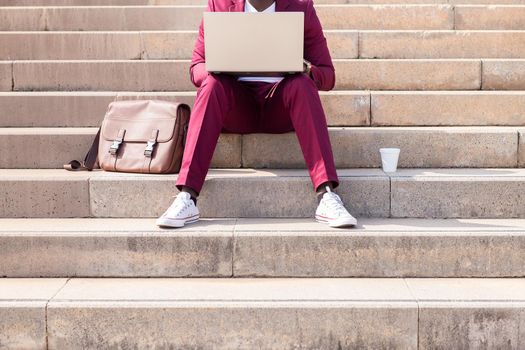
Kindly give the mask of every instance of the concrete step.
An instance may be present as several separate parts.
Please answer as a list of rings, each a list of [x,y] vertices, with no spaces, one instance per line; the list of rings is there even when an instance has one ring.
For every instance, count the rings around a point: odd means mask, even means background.
[[[349,229],[334,229],[310,219],[205,219],[181,229],[162,229],[156,226],[153,219],[63,219],[0,219],[0,244],[3,248],[0,257],[0,276],[7,277],[269,277],[525,277],[525,266],[521,263],[525,257],[525,219],[374,219],[360,218],[356,227]]]
[[[329,127],[329,133],[336,166],[342,168],[381,168],[380,147],[397,147],[401,149],[398,168],[454,168],[459,167],[480,168],[517,167],[525,131],[525,127],[333,127]],[[0,148],[6,150],[0,161],[0,168],[60,168],[72,159],[82,160],[93,141],[98,128],[0,128]],[[211,165],[215,168],[307,168],[295,132],[281,134],[237,134],[223,133],[220,137]],[[282,153],[283,148],[287,150],[286,154]]]
[[[360,91],[345,90],[339,91],[319,92],[329,126],[335,126],[486,126],[490,125],[509,126],[521,126],[525,124],[525,91]],[[184,102],[193,107],[195,92],[76,92],[0,92],[0,127],[92,127],[99,126],[107,109],[107,105],[115,99],[159,99]]]
[[[109,7],[105,6],[33,7],[0,7],[0,31],[55,31],[71,30],[92,31],[165,30],[196,30],[206,6],[182,5],[184,6],[121,6]],[[454,29],[454,6],[441,4],[410,4],[370,5],[366,4],[358,5],[332,5],[322,4],[316,6],[316,11],[324,29],[424,29],[428,30],[437,29]],[[483,29],[483,23],[479,23],[477,28]]]
[[[33,60],[144,59],[191,59],[193,48],[197,35],[197,31],[140,31],[117,32],[0,32],[0,60]],[[422,31],[418,30],[406,31],[384,31],[324,30],[333,59],[366,58],[519,58],[525,57],[525,31],[482,31],[474,30],[460,31],[450,30]]]
[[[68,92],[0,92],[0,127],[13,127],[36,126],[44,127],[61,126],[80,127],[99,126],[103,119],[109,103],[115,100],[142,99],[158,99],[184,102],[193,107],[196,91],[168,92]],[[370,93],[365,91],[319,91],[320,96],[329,126],[370,126]],[[510,97],[488,97],[474,98],[475,106],[483,106],[483,112],[487,120],[503,125],[507,124],[522,125],[525,121],[525,117],[521,113],[521,105],[525,106],[525,92],[503,92]],[[483,120],[478,113],[473,111],[471,120],[483,124]],[[458,120],[457,111],[449,111],[452,120]],[[496,92],[482,92],[489,94],[500,94]],[[464,109],[464,102],[461,102],[461,109]],[[490,109],[496,105],[499,109]]]
[[[482,344],[490,344],[490,348],[522,348],[524,344],[523,317],[525,310],[525,279],[227,279],[76,279],[2,279],[0,291],[2,319],[0,341],[20,347],[60,349],[145,347],[200,348],[211,347],[215,349],[248,348],[377,348],[410,349],[453,348],[460,344],[465,348],[475,348]]]
[[[525,184],[525,169],[499,168],[479,169],[400,169],[395,173],[385,173],[378,169],[338,169],[340,185],[337,191],[351,213],[358,217],[465,218],[525,218],[525,203],[523,199]],[[0,192],[4,200],[0,202],[0,217],[14,218],[19,217],[47,218],[66,217],[133,217],[137,218],[158,217],[167,208],[178,191],[175,186],[176,175],[131,174],[99,171],[87,172],[70,172],[60,169],[0,169]],[[317,204],[313,191],[313,186],[306,170],[262,169],[211,169],[208,175],[198,202],[202,217],[251,217],[256,218],[273,217],[312,218]],[[239,191],[239,188],[249,188],[249,191]],[[253,193],[258,196],[255,202]]]
[[[522,30],[525,26],[525,5],[513,5],[505,4],[503,5],[458,5],[454,7],[454,28],[460,30],[476,29],[495,30]]]
[[[502,89],[518,90],[525,86],[525,59],[508,60],[484,59],[482,77],[482,60],[474,59],[335,59],[334,64],[336,72],[335,90],[480,90],[482,80],[484,89]],[[177,91],[196,90],[189,78],[189,60],[103,60],[97,61],[65,60],[63,61],[16,61],[12,63],[5,61],[2,69],[6,69],[4,86],[0,86],[4,91],[84,91],[88,90]],[[12,69],[12,79],[9,79],[8,71]]]
[[[413,29],[428,30],[523,30],[525,18],[525,7],[524,3],[494,5],[493,1],[482,0],[490,4],[461,4],[462,0],[455,0],[450,4],[437,3],[409,4],[404,3],[376,4],[316,4],[316,11],[324,29],[409,30]],[[57,31],[70,30],[92,31],[163,30],[196,30],[206,6],[200,5],[164,6],[98,6],[26,7],[0,7],[0,31]]]
[[[0,59],[7,60],[35,60],[122,59],[191,59],[195,41],[197,37],[197,30],[193,31],[164,31],[90,32],[0,32]],[[331,58],[358,58],[358,32],[350,30],[327,30],[323,32],[329,44]],[[511,48],[506,50],[504,46],[501,55],[492,57],[519,57],[519,49]],[[504,55],[510,50],[516,51],[515,55]],[[498,39],[505,41],[505,34]],[[514,42],[521,40],[517,38]]]

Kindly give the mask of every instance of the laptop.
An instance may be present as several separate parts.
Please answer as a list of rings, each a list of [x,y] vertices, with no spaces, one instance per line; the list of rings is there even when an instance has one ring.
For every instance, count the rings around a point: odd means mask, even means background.
[[[294,73],[303,71],[304,12],[296,12],[252,13],[238,12],[203,12],[204,27],[205,65],[207,71],[217,73],[245,74],[247,75],[266,72]]]

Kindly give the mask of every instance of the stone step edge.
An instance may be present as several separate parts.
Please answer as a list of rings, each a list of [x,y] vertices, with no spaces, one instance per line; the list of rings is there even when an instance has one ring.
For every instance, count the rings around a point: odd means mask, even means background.
[[[357,226],[347,230],[333,228],[309,218],[201,218],[199,222],[178,229],[162,228],[155,225],[155,218],[0,218],[0,236],[4,237],[16,235],[25,236],[38,234],[38,237],[67,235],[69,237],[73,235],[119,235],[135,235],[142,236],[147,232],[149,237],[157,234],[161,236],[172,233],[176,236],[182,234],[190,236],[196,234],[200,236],[214,235],[235,237],[237,233],[271,236],[284,234],[293,236],[300,235],[348,235],[349,240],[357,236],[376,235],[408,236],[413,237],[435,235],[439,236],[444,235],[462,236],[512,234],[525,235],[525,219],[448,219],[388,218],[360,218]]]
[[[468,347],[479,345],[479,339],[487,339],[498,348],[518,341],[520,335],[519,326],[525,307],[525,279],[399,279],[371,278],[333,279],[168,279],[148,278],[90,279],[75,278],[71,279],[0,279],[0,310],[15,327],[6,327],[7,334],[0,333],[0,340],[22,347],[32,344],[39,348],[66,348],[105,347],[109,344],[134,344],[139,348],[154,345],[186,348],[198,346],[203,348],[212,343],[218,348],[244,347],[275,347],[275,343],[288,347],[329,348],[342,343],[360,347],[416,349],[421,346],[429,349],[438,342],[441,348],[452,348],[460,342]],[[476,337],[470,337],[474,328]]]
[[[383,172],[381,168],[337,168],[340,177],[379,178],[398,178],[402,177],[423,178],[485,178],[525,178],[525,168],[518,167],[508,168],[487,168],[402,168],[393,173]],[[62,169],[0,169],[0,181],[9,180],[20,180],[24,179],[48,181],[48,178],[64,180],[87,180],[91,178],[104,178],[109,179],[128,178],[150,178],[154,180],[177,177],[177,174],[151,174],[131,173],[104,171],[97,169],[90,172],[86,171],[72,172]],[[240,169],[236,168],[210,168],[208,175],[212,178],[222,178],[243,177],[250,178],[265,177],[269,178],[282,177],[309,177],[307,169],[249,168]]]
[[[454,303],[467,301],[478,302],[525,302],[525,278],[366,278],[361,277],[343,278],[231,278],[187,278],[181,277],[165,278],[0,278],[0,301],[61,301],[65,302],[86,301],[182,301],[203,301],[207,300],[228,301],[312,301],[317,300],[346,301],[411,301],[450,302]],[[368,295],[361,292],[381,284],[389,285],[395,288],[378,288]],[[340,289],[333,293],[324,289],[323,283]],[[160,288],[149,288],[149,295],[143,296],[146,287],[156,286]],[[260,291],[260,287],[275,287],[270,291]],[[315,288],[312,292],[305,293],[304,286]],[[44,288],[26,288],[39,285]],[[322,297],[323,292],[332,296]],[[202,287],[194,291],[190,287]],[[180,293],[171,293],[179,288]],[[202,291],[208,287],[211,291]],[[322,295],[317,298],[314,294]],[[188,288],[182,291],[181,287]]]

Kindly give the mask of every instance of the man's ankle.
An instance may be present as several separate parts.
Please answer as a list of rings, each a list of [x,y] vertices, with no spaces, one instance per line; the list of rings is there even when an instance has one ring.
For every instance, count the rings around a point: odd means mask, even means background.
[[[190,187],[186,186],[182,186],[181,192],[186,192],[190,194],[190,197],[193,201],[196,206],[197,202],[198,193]]]
[[[325,192],[326,193],[328,191],[326,187],[328,187],[330,190],[331,192],[333,189],[333,185],[332,181],[328,181],[319,185],[316,190],[316,194],[318,203],[320,202]]]

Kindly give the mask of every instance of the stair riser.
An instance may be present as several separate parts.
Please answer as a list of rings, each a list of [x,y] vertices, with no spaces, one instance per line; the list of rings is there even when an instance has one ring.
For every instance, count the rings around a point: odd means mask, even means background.
[[[330,128],[329,132],[336,168],[381,168],[380,147],[397,147],[401,149],[398,168],[431,167],[443,168],[464,167],[476,168],[487,167],[516,167],[521,156],[518,152],[518,129],[496,129],[491,132],[480,128],[467,130],[463,129],[437,128],[432,129],[388,128]],[[0,148],[7,150],[0,162],[0,168],[59,168],[72,159],[82,160],[93,141],[97,129],[73,129],[69,132],[55,129],[49,131],[45,129],[32,133],[31,129],[25,129],[21,135],[7,127],[0,130]],[[305,161],[295,132],[281,134],[248,134],[244,135],[225,133],[221,134],[211,164],[211,168],[273,168],[306,169]],[[286,155],[282,154],[281,149],[288,149]]]
[[[35,90],[39,91],[54,90],[63,91],[94,90],[113,91],[117,90],[138,91],[180,91],[197,90],[188,77],[189,61],[60,61],[56,62],[40,61],[17,61],[13,64],[14,90],[19,91]],[[478,90],[481,85],[481,60],[375,60],[357,59],[355,60],[334,60],[336,75],[335,90],[361,90],[365,89],[380,90]],[[512,66],[499,73],[495,70],[488,71],[493,80],[506,78],[498,76],[509,73],[508,69],[512,69],[514,80],[497,84],[501,88],[516,89],[525,84],[525,73],[519,70],[525,66],[525,60],[516,60]],[[496,85],[483,77],[484,89],[491,89]],[[4,91],[11,91],[11,85],[4,84]],[[498,61],[494,61],[493,65],[504,65]],[[10,65],[6,65],[5,69],[9,69]]]
[[[525,131],[520,131],[519,134],[519,140],[518,159],[518,166],[523,167],[525,166]]]
[[[525,6],[504,6],[493,5],[489,6],[469,5],[459,5],[455,7],[455,28],[459,30],[480,29],[482,28],[488,30],[522,30],[525,26]]]
[[[485,303],[481,302],[475,303],[451,303],[447,306],[443,303],[425,302],[419,302],[419,319],[420,328],[419,337],[419,349],[454,348],[468,349],[483,346],[490,348],[503,348],[507,347],[518,349],[524,346],[523,339],[525,331],[521,330],[525,313],[525,303]],[[476,329],[482,332],[472,331]]]
[[[522,30],[525,22],[525,10],[523,6],[452,5],[440,3],[423,5],[405,4],[375,5],[316,5],[316,11],[324,29],[408,30],[414,29],[435,30],[481,30]],[[105,30],[114,31],[141,30],[195,30],[199,25],[205,5],[185,7],[130,7],[114,8],[92,7],[46,8],[42,7],[12,8],[6,7],[0,9],[0,31],[11,31]]]
[[[492,181],[489,177],[480,182],[474,181],[458,181],[454,178],[449,179],[443,178],[436,181],[414,181],[410,179],[392,177],[391,212],[393,217],[449,217],[453,218],[470,217],[508,217],[525,216],[525,202],[522,197],[525,192],[525,183],[517,179],[509,178],[505,181]]]
[[[7,277],[215,277],[256,277],[521,277],[525,276],[525,269],[521,263],[525,257],[525,237],[521,232],[515,235],[507,233],[483,234],[472,232],[451,233],[419,232],[415,235],[399,233],[363,234],[305,233],[285,231],[279,232],[241,232],[231,232],[170,232],[139,234],[88,232],[66,232],[29,234],[21,232],[9,232],[0,235],[0,246],[4,247],[0,260],[0,276]]]
[[[50,303],[48,310],[49,349],[71,349],[106,346],[120,348],[133,344],[138,348],[153,347],[230,349],[235,348],[285,348],[300,347],[304,349],[334,348],[342,344],[354,347],[416,349],[417,331],[417,309],[414,303],[394,303],[376,304],[353,302],[336,303],[286,303],[280,307],[278,303],[243,303],[239,304],[209,303],[205,306],[162,303],[152,307],[146,304],[123,308],[113,304],[93,307],[81,304]],[[146,326],[137,333],[137,324]],[[108,334],[101,338],[96,334]]]
[[[47,345],[46,340],[46,301],[16,302],[4,302],[0,301],[0,344],[8,344],[9,347],[16,349],[46,349]]]
[[[209,303],[205,305],[161,302],[156,304],[138,303],[101,303],[75,302],[65,303],[51,301],[47,309],[47,341],[50,349],[64,349],[97,348],[109,346],[120,348],[133,344],[140,348],[152,346],[161,347],[171,346],[177,348],[200,346],[204,348],[211,345],[216,349],[252,347],[274,348],[284,346],[300,346],[304,348],[333,348],[343,344],[353,347],[416,349],[451,348],[460,345],[464,348],[473,348],[489,339],[490,345],[500,349],[505,347],[520,348],[523,332],[520,326],[524,311],[524,303],[468,303],[460,302],[439,303],[419,302],[405,303],[400,302],[382,303],[344,302],[334,303],[296,303],[281,305],[277,303],[232,303]],[[6,320],[21,332],[2,333],[2,337],[9,340],[11,344],[38,347],[46,344],[45,301],[31,307],[15,306],[1,308]],[[196,328],[195,324],[201,324],[207,331]],[[138,333],[137,323],[142,324]]]
[[[402,170],[389,176],[377,169],[346,170],[338,170],[340,185],[338,192],[350,211],[358,217],[434,217],[453,218],[486,217],[525,217],[525,205],[521,197],[525,187],[523,175],[512,176],[513,170],[493,170],[494,175],[462,175],[456,176],[440,175],[429,170],[427,175],[410,176],[410,171]],[[167,208],[178,191],[175,186],[176,175],[146,175],[104,172],[100,171],[79,173],[53,170],[42,170],[39,175],[25,176],[18,170],[5,170],[0,183],[0,191],[5,199],[0,208],[0,217],[87,217],[91,215],[95,217],[157,217]],[[199,207],[203,217],[299,217],[312,218],[317,204],[313,191],[312,183],[305,170],[275,170],[255,172],[249,169],[218,169],[210,172],[199,199]],[[273,193],[286,193],[288,196],[276,197]],[[257,202],[253,200],[253,193],[258,193]],[[248,187],[251,191],[238,191]]]
[[[232,249],[233,241],[232,234],[227,232],[215,232],[211,233],[197,232],[192,234],[172,235],[168,232],[164,234],[152,236],[134,235],[97,234],[90,236],[88,232],[81,235],[75,232],[66,233],[60,232],[57,237],[41,235],[29,237],[25,234],[0,236],[0,245],[3,250],[0,277],[44,277],[75,276],[162,277],[232,277]],[[25,264],[19,264],[22,258]]]
[[[101,7],[37,8],[0,8],[0,31],[44,31],[76,30],[89,31],[167,30],[197,30],[206,6],[190,6],[188,7],[121,7],[107,8]],[[453,29],[454,11],[452,6],[440,4],[441,5],[378,5],[338,6],[324,5],[316,6],[316,12],[324,29],[397,29],[401,30],[420,29],[430,30],[437,29]],[[483,23],[479,23],[477,28],[483,28]]]
[[[525,56],[525,32],[485,31],[463,31],[459,32],[445,31],[430,32],[426,31],[399,32],[369,31],[340,31],[324,30],[332,59],[367,58],[398,59],[430,58],[521,58]],[[191,59],[197,32],[146,32],[75,32],[71,33],[39,32],[30,33],[8,32],[0,33],[0,58],[4,60],[80,60],[95,59],[99,60],[116,59]],[[26,44],[21,46],[21,41]]]
[[[521,349],[525,333],[521,326],[525,310],[523,279],[235,279],[72,279],[5,279],[2,283],[4,301],[0,310],[4,313],[8,332],[0,332],[0,340],[17,348],[27,348],[31,342],[47,344],[52,349],[119,348],[129,347],[144,348],[209,348],[215,349],[299,347],[305,349],[357,348],[428,349],[438,344],[441,348],[476,348],[483,343],[495,348]],[[25,312],[30,307],[33,314]]]
[[[401,149],[398,166],[402,168],[427,167],[447,168],[452,167],[516,167],[518,160],[518,136],[517,131],[505,131],[494,133],[487,133],[481,129],[476,130],[426,129],[418,129],[412,130],[408,128],[394,129],[380,128],[353,128],[351,129],[330,129],[330,136],[336,167],[344,168],[381,167],[381,160],[379,149],[386,147],[396,147]],[[242,167],[253,168],[305,168],[304,159],[295,132],[277,135],[265,134],[249,134],[243,136],[242,147]],[[282,149],[287,149],[286,155],[281,154]]]
[[[68,33],[39,32],[29,33],[5,32],[0,34],[0,59],[7,60],[67,60],[148,59],[191,59],[194,45],[197,35],[197,31],[189,32],[94,32],[86,33],[82,32]],[[358,58],[358,36],[357,31],[325,31],[325,36],[329,45],[331,57],[337,59]],[[23,42],[23,47],[19,44]]]
[[[1,62],[0,60],[0,91],[8,91],[13,89],[12,70],[12,66],[13,66],[12,62]]]
[[[199,197],[199,208],[203,216],[208,217],[313,217],[317,203],[310,178],[292,177],[284,179],[272,177],[247,179],[241,186],[238,178],[225,178],[208,180],[205,184]],[[168,201],[159,200],[169,194],[176,194],[175,181],[161,178],[152,185],[146,185],[139,179],[122,180],[117,183],[105,181],[101,179],[90,179],[91,188],[90,197],[92,214],[96,217],[126,217],[131,216],[152,217],[160,215],[167,207]],[[361,177],[343,177],[339,178],[341,184],[339,193],[349,203],[349,210],[357,215],[376,217],[388,217],[389,206],[388,195],[388,178],[384,177],[371,178]],[[142,198],[149,197],[153,200],[142,200],[142,203],[121,203],[120,198],[129,198],[127,191],[132,189]],[[294,193],[293,197],[276,198],[274,193]],[[245,198],[239,196],[239,188],[249,188]],[[257,193],[257,203],[253,199],[252,193]],[[304,203],[299,207],[295,203]]]
[[[513,90],[525,89],[525,60],[500,60],[489,59],[483,60],[482,67],[482,89]]]
[[[400,92],[332,91],[328,92],[320,91],[320,96],[329,126],[367,126],[371,123],[375,126],[424,126],[447,125],[451,126],[486,125],[513,125],[520,126],[525,124],[525,93],[521,91],[504,92],[498,91],[478,91],[466,92],[444,91],[435,92],[429,91]],[[108,92],[82,92],[74,93],[51,92],[33,93],[16,92],[12,93],[0,93],[0,127],[51,127],[55,126],[80,127],[98,127],[103,119],[108,104],[115,99],[116,93]],[[119,93],[118,99],[159,99],[184,102],[193,107],[195,92],[137,93],[125,93]]]
[[[314,277],[486,277],[525,276],[525,270],[520,262],[525,258],[525,239],[522,235],[494,236],[463,232],[459,234],[436,234],[436,232],[421,232],[416,235],[405,236],[401,233],[389,235],[346,236],[342,234],[333,236],[320,234],[291,234],[287,232],[276,232],[271,235],[254,231],[236,233],[233,271],[235,276],[244,277]]]
[[[377,58],[388,59],[397,58],[402,59],[425,58],[523,58],[525,54],[525,32],[459,31],[440,31],[432,32],[426,31],[410,32],[359,31],[359,58]]]
[[[81,126],[100,126],[107,109],[108,104],[115,100],[116,93],[95,92],[91,93],[29,93],[0,93],[0,127],[33,126],[66,126],[70,127]],[[319,91],[328,125],[333,126],[365,126],[370,125],[370,93],[358,91],[330,92]],[[196,92],[138,93],[125,93],[118,93],[118,100],[139,99],[158,99],[188,103],[192,108]],[[499,113],[499,120],[504,122],[504,117]],[[524,121],[525,123],[525,116],[520,115]],[[512,122],[518,124],[521,120]],[[525,102],[525,93],[523,98]]]

